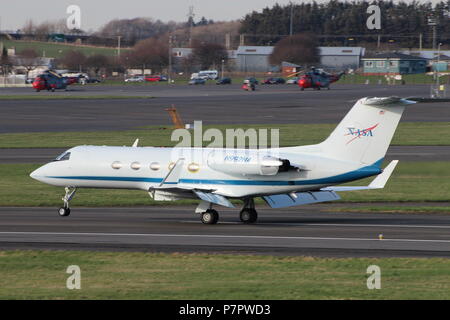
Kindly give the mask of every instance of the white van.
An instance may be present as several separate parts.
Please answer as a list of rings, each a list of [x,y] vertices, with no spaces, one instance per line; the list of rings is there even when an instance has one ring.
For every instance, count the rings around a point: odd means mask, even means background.
[[[194,73],[191,75],[191,79],[200,78],[200,79],[211,80],[215,80],[219,78],[219,74],[217,70],[204,70],[202,71],[197,72],[199,73]]]

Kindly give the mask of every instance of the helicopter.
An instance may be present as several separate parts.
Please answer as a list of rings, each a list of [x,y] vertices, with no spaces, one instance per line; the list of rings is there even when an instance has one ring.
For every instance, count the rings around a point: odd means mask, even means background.
[[[68,77],[64,77],[52,70],[48,70],[43,73],[37,76],[34,80],[32,84],[33,88],[38,92],[45,90],[54,92],[56,89],[60,89],[67,90],[67,86],[76,82],[77,82],[77,78]]]
[[[326,72],[321,69],[317,69],[312,66],[311,71],[307,72],[303,75],[302,75],[298,81],[299,86],[302,91],[306,88],[312,88],[315,90],[320,90],[321,88],[325,88],[330,89],[330,84],[337,81],[346,73],[342,72],[338,74],[331,74]]]

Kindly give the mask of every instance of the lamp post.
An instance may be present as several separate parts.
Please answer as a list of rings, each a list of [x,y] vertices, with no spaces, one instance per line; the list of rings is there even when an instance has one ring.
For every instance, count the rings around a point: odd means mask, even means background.
[[[439,71],[438,71],[440,60],[440,48],[442,44],[443,43],[439,43],[438,45],[438,49],[437,62],[435,69],[436,75],[436,80],[437,90],[439,90]]]
[[[168,83],[170,86],[172,79],[172,75],[171,77],[172,71],[172,35],[169,35],[169,56],[168,75]]]
[[[223,58],[222,60],[221,63],[222,61],[221,70],[221,78],[224,78],[224,64],[225,60]]]

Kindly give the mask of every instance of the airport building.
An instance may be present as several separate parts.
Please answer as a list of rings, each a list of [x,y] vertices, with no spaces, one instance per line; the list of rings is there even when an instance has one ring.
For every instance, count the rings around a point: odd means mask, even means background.
[[[387,52],[368,57],[362,59],[363,63],[363,71],[364,75],[410,74],[425,73],[427,65],[427,59],[422,57],[404,54],[396,52]]]
[[[280,71],[280,67],[271,65],[269,62],[269,57],[273,50],[274,46],[240,46],[236,52],[236,65],[237,71],[246,72],[271,72]],[[350,68],[355,69],[359,67],[361,59],[365,53],[365,49],[361,47],[319,47],[320,62],[320,66],[330,69],[346,69]]]

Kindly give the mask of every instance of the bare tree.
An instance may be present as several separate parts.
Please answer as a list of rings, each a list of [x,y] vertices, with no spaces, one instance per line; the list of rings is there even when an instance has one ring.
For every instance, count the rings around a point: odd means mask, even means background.
[[[192,55],[194,60],[200,65],[202,69],[206,69],[212,66],[218,66],[222,64],[222,60],[228,61],[228,55],[227,51],[223,45],[213,43],[197,42],[194,43]]]
[[[73,50],[67,52],[61,60],[61,62],[65,67],[69,69],[74,70],[82,69],[82,66],[85,65],[87,58],[81,51]]]
[[[37,67],[40,65],[38,57],[39,55],[34,49],[28,48],[21,51],[20,54],[16,60],[16,64],[22,66],[26,69],[26,74],[27,78],[29,77],[29,73]]]
[[[104,70],[111,66],[111,64],[110,60],[107,56],[100,54],[96,54],[91,56],[90,56],[86,59],[85,63],[87,67],[92,69],[95,73],[97,75],[102,69]]]
[[[314,35],[306,33],[304,34],[298,34],[291,36],[285,38],[277,42],[273,51],[269,58],[270,63],[273,65],[280,65],[284,61],[294,63],[301,65],[305,65],[317,63],[319,60],[319,54],[317,41]]]
[[[137,43],[130,54],[128,56],[129,61],[128,65],[138,67],[148,67],[152,69],[152,70],[161,71],[168,65],[169,57],[169,52],[168,39],[164,38],[148,38],[150,39],[143,40]]]

